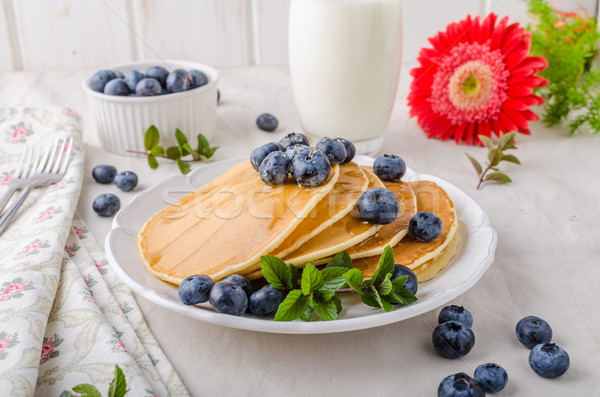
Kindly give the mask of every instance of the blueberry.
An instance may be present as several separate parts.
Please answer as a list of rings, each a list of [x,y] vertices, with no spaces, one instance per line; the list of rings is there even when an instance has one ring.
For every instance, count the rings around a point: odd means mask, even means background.
[[[214,280],[210,276],[204,275],[192,275],[182,281],[179,286],[178,292],[180,300],[187,305],[192,305],[205,302],[209,299],[209,294],[211,289],[215,284]]]
[[[95,181],[102,184],[108,184],[113,182],[117,173],[116,167],[109,165],[97,165],[92,171],[92,175]]]
[[[131,92],[125,80],[120,78],[110,80],[105,86],[104,89],[104,94],[113,95],[124,96],[128,96]]]
[[[552,338],[552,330],[549,324],[544,320],[536,316],[527,316],[520,320],[517,324],[515,329],[517,337],[522,344],[531,349],[537,344],[550,342]]]
[[[136,70],[129,70],[126,75],[125,78],[124,78],[129,88],[132,92],[135,92],[138,84],[145,77],[143,74]]]
[[[136,174],[130,171],[123,171],[115,176],[114,180],[115,184],[120,190],[127,191],[131,191],[137,186],[138,182],[138,178]]]
[[[570,360],[569,356],[565,350],[559,346],[553,343],[544,343],[533,346],[529,356],[529,366],[539,375],[546,378],[554,378],[563,375],[568,369],[570,365]]]
[[[326,137],[320,139],[315,146],[315,149],[323,151],[327,156],[329,160],[332,165],[341,163],[345,160],[347,153],[345,146],[342,142]]]
[[[436,215],[427,211],[422,211],[414,214],[409,223],[409,231],[416,241],[429,242],[434,240],[441,234],[442,228],[442,220]]]
[[[169,73],[165,68],[158,66],[152,66],[147,69],[145,73],[146,78],[153,78],[157,80],[163,88],[166,87],[166,80]]]
[[[169,92],[173,93],[186,91],[186,90],[190,89],[188,78],[189,77],[188,72],[182,69],[177,69],[168,74],[166,81],[166,87]]]
[[[285,294],[283,290],[277,289],[270,284],[269,284],[254,292],[250,297],[248,307],[250,312],[257,315],[266,315],[277,310],[280,304],[285,299]]]
[[[309,146],[302,144],[296,144],[290,146],[285,150],[285,154],[291,159],[289,160],[293,160],[293,158],[296,154],[297,153],[304,151],[306,151],[310,152],[312,150]]]
[[[473,347],[475,342],[475,338],[474,334],[470,328],[463,324],[455,321],[448,321],[437,326],[432,335],[432,342],[435,349],[441,356],[450,359],[462,357],[469,353]]]
[[[406,171],[406,165],[404,161],[399,157],[395,155],[389,155],[385,154],[377,158],[374,163],[373,168],[374,172],[381,180],[386,181],[399,181],[404,175]]]
[[[297,144],[303,144],[309,146],[311,145],[307,136],[303,134],[294,132],[287,135],[279,141],[279,143],[283,148],[283,150],[287,149],[289,146]]]
[[[119,71],[114,71],[115,74],[117,78],[119,78],[124,79],[125,77],[123,73]]]
[[[209,301],[212,306],[217,312],[239,316],[243,314],[246,311],[248,303],[248,297],[242,288],[233,282],[227,281],[220,281],[213,286],[209,295]]]
[[[303,186],[311,187],[315,187],[321,184],[327,180],[331,171],[331,165],[326,155],[320,151],[313,150],[309,151],[305,151],[297,152],[291,162],[291,172],[293,177],[296,182]]]
[[[95,198],[92,205],[93,209],[97,214],[101,216],[108,217],[113,216],[120,208],[120,200],[116,195],[112,194],[102,194]]]
[[[359,199],[357,205],[360,216],[361,219],[370,223],[384,225],[392,223],[397,217],[399,210],[399,204],[397,198],[390,190],[383,188],[374,188],[363,193]]]
[[[137,87],[136,85],[135,91],[137,96],[152,96],[159,95],[163,92],[160,83],[156,79],[152,78],[144,78],[138,82]]]
[[[448,321],[454,321],[459,322],[471,328],[473,324],[473,317],[471,313],[466,309],[462,306],[454,305],[450,305],[443,308],[440,312],[438,316],[438,325]]]
[[[356,150],[355,145],[351,142],[343,138],[336,138],[333,140],[341,142],[345,147],[346,151],[346,157],[342,163],[343,164],[347,163],[353,160],[356,154]]]
[[[256,120],[256,124],[258,128],[262,130],[267,132],[271,132],[275,131],[278,125],[278,121],[276,117],[268,113],[263,113],[258,116]]]
[[[208,79],[205,73],[201,71],[197,70],[190,70],[188,74],[189,74],[189,78],[190,82],[189,85],[193,88],[197,88],[207,84],[208,83]]]
[[[220,102],[221,95],[220,94],[220,90],[217,89],[217,104],[221,103]]]
[[[461,372],[444,378],[440,384],[437,393],[438,397],[482,397],[486,395],[482,387],[477,381],[466,374]]]
[[[284,183],[289,174],[290,160],[283,152],[275,151],[268,154],[263,160],[259,168],[259,175],[262,181],[271,185],[278,185]]]
[[[90,87],[94,90],[100,92],[104,92],[105,85],[111,80],[115,79],[117,76],[113,71],[105,70],[100,70],[93,75],[90,81]]]
[[[396,264],[392,273],[391,280],[395,279],[402,276],[406,276],[408,277],[404,284],[404,287],[414,294],[416,294],[418,287],[418,280],[415,274],[412,270],[407,267],[402,265]]]
[[[283,151],[283,148],[277,143],[268,143],[257,148],[253,150],[250,156],[250,161],[253,168],[257,171],[259,171],[260,166],[265,157],[272,152],[277,151]]]
[[[508,381],[508,376],[505,369],[497,364],[493,363],[486,363],[478,366],[475,371],[474,377],[484,390],[489,393],[495,393],[504,389]]]
[[[252,285],[250,281],[245,277],[241,275],[236,274],[232,274],[224,279],[225,281],[229,281],[234,283],[241,287],[242,289],[246,294],[249,299],[253,291]]]

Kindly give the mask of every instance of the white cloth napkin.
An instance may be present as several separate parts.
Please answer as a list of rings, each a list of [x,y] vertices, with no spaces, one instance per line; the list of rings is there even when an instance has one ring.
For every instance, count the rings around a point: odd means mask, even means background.
[[[42,144],[55,135],[76,138],[74,157],[63,180],[55,185],[34,189],[12,223],[0,237],[0,388],[2,394],[14,396],[56,396],[73,391],[73,387],[80,384],[93,384],[102,395],[106,395],[117,364],[123,370],[130,396],[188,396],[187,391],[146,324],[130,290],[111,272],[103,252],[75,211],[83,180],[83,152],[80,117],[73,110],[61,108],[42,109],[15,108],[0,110],[0,195],[6,190],[6,186],[16,169],[26,143]]]

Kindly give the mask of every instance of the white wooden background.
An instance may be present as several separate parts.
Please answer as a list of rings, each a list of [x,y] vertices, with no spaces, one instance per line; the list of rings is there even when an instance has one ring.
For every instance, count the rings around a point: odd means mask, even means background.
[[[219,66],[282,65],[287,63],[287,33],[289,0],[0,0],[0,71],[27,70],[52,70],[95,69],[134,60],[165,58],[193,60]],[[403,2],[404,26],[404,62],[414,62],[419,49],[427,44],[427,38],[451,22],[460,20],[468,14],[485,14],[493,12],[520,22],[528,21],[524,0],[398,0]],[[596,0],[559,0],[557,4],[580,3],[594,11]]]

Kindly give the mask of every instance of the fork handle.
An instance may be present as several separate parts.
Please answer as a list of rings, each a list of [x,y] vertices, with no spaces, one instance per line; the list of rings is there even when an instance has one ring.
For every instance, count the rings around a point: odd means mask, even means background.
[[[29,194],[33,189],[33,185],[29,185],[22,191],[18,197],[17,201],[11,205],[2,217],[0,217],[0,235],[4,231],[10,222],[14,217],[19,209],[22,205]]]
[[[10,186],[8,190],[5,193],[0,199],[0,213],[3,211],[6,206],[8,202],[12,196],[19,187],[15,185],[14,186]]]

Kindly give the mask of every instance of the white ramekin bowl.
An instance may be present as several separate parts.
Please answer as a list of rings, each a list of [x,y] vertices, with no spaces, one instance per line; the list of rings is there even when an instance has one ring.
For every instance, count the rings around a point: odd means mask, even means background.
[[[83,89],[87,94],[95,118],[102,147],[107,150],[118,154],[133,155],[126,150],[144,151],[144,134],[148,127],[155,124],[161,135],[160,145],[166,147],[176,144],[174,133],[177,128],[186,134],[191,145],[195,148],[198,133],[202,133],[209,141],[216,133],[217,116],[216,112],[217,102],[217,84],[220,76],[217,70],[207,65],[194,62],[174,60],[161,61],[160,60],[134,62],[106,67],[102,69],[126,73],[131,70],[137,70],[144,73],[149,66],[161,66],[170,71],[177,69],[198,69],[208,76],[208,84],[198,88],[178,93],[144,97],[128,97],[108,95],[92,90],[89,85],[93,74],[83,80]]]

